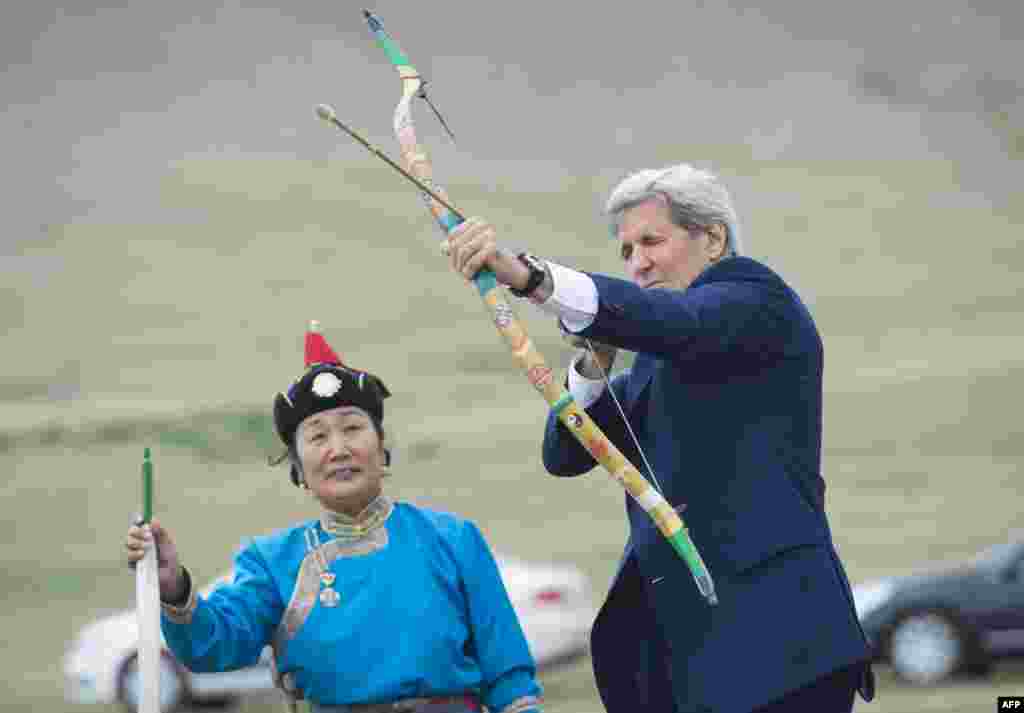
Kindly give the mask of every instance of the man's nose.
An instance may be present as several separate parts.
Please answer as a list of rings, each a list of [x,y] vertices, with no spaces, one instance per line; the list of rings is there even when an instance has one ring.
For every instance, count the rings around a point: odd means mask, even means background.
[[[636,248],[631,256],[630,263],[631,270],[636,274],[641,273],[649,269],[653,264],[645,252]]]

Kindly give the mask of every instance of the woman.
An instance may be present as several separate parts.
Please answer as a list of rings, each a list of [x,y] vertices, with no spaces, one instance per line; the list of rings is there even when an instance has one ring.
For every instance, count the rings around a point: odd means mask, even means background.
[[[313,712],[330,713],[404,710],[419,713],[461,713],[485,708],[496,713],[540,712],[542,691],[535,679],[535,665],[489,547],[475,524],[453,515],[390,500],[381,487],[391,460],[382,438],[383,401],[390,393],[376,375],[344,366],[315,328],[306,336],[306,371],[287,391],[274,398],[274,426],[288,450],[292,482],[308,491],[322,509],[320,517],[254,540],[236,556],[233,582],[199,598],[168,530],[154,519],[149,527],[132,526],[126,541],[127,560],[135,564],[154,540],[158,546],[163,632],[169,647],[186,667],[197,672],[233,670],[254,664],[266,644],[273,646],[278,683],[292,699],[307,698]]]

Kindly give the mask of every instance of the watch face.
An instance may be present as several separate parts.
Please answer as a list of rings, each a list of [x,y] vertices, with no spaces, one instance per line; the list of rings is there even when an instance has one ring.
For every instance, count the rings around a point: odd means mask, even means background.
[[[523,297],[527,296],[535,290],[543,281],[547,273],[544,263],[535,256],[524,252],[517,256],[520,261],[530,269],[530,275],[527,284],[522,290],[516,289],[511,289],[512,294],[519,297]]]

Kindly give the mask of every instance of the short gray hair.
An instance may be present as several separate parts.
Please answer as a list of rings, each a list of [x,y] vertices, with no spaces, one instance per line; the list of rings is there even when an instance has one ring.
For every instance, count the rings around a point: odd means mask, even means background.
[[[605,207],[605,213],[608,218],[613,236],[617,236],[621,223],[622,212],[657,196],[662,196],[668,201],[671,218],[675,224],[688,229],[695,227],[706,228],[716,224],[724,224],[727,238],[727,254],[744,255],[737,216],[730,195],[717,176],[686,163],[659,169],[646,169],[635,172],[624,179],[613,189]]]

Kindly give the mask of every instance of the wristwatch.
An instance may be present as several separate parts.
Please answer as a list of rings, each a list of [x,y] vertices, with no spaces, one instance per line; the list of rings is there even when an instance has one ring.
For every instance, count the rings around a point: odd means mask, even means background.
[[[530,274],[527,283],[523,289],[517,289],[509,286],[509,292],[516,297],[521,298],[529,297],[542,283],[547,274],[547,270],[544,262],[529,252],[524,252],[517,255],[517,259],[530,270]]]

